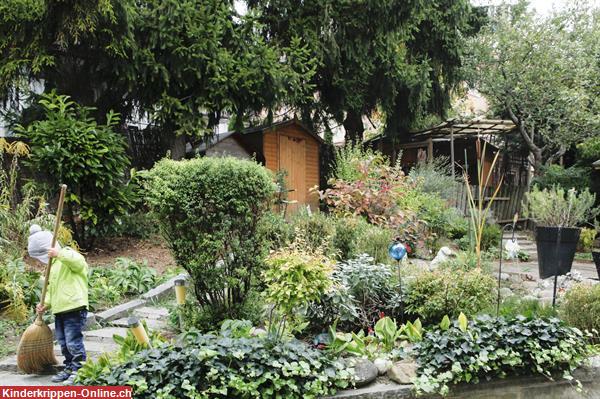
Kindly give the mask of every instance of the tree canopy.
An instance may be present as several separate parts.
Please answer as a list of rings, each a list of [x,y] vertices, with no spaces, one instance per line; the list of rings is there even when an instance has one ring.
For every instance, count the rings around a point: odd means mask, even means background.
[[[389,134],[401,134],[432,113],[443,117],[449,105],[449,92],[458,82],[465,37],[472,33],[476,17],[467,0],[402,1],[389,0],[348,1],[344,0],[312,0],[299,2],[292,0],[248,0],[249,8],[258,12],[258,17],[264,26],[263,34],[268,41],[278,46],[289,46],[295,38],[300,37],[307,41],[312,56],[317,62],[316,72],[310,81],[315,88],[315,96],[295,104],[305,123],[314,127],[320,124],[326,125],[332,119],[344,125],[349,140],[360,141],[364,132],[363,118],[378,110],[383,113]]]
[[[542,164],[554,162],[571,147],[589,136],[598,135],[600,131],[600,24],[599,12],[580,5],[576,5],[546,17],[540,17],[527,10],[527,3],[521,2],[512,7],[506,6],[497,8],[489,23],[471,43],[472,52],[468,64],[471,75],[471,84],[484,94],[495,114],[511,119],[517,126],[520,134],[533,157],[533,164],[538,173]]]
[[[101,121],[110,110],[120,113],[123,121],[144,119],[168,133],[172,142],[177,134],[202,135],[217,123],[223,111],[239,116],[279,107],[286,101],[299,101],[311,91],[308,81],[312,75],[312,63],[300,39],[295,39],[282,48],[266,42],[257,32],[257,22],[252,15],[238,16],[231,1],[213,0],[76,0],[69,2],[54,0],[5,0],[0,5],[0,97],[9,106],[16,106],[30,90],[32,82],[43,82],[44,90],[68,95],[79,104],[96,107],[95,116]]]

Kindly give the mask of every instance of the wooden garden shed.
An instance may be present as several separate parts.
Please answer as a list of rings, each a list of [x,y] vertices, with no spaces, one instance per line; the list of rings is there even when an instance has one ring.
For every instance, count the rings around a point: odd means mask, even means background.
[[[212,156],[232,156],[244,159],[255,159],[266,167],[274,172],[284,169],[287,173],[286,180],[289,192],[288,201],[297,201],[295,205],[290,205],[290,210],[307,205],[316,210],[319,206],[318,196],[310,191],[311,187],[319,186],[320,180],[320,159],[321,145],[325,143],[320,137],[297,120],[292,119],[265,126],[250,128],[240,132],[229,132],[216,135],[207,144],[203,144],[198,150],[201,155]]]

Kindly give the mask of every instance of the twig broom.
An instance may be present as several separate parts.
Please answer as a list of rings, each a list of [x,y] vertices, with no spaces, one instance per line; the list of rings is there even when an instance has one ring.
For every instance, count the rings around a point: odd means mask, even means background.
[[[17,365],[20,370],[27,374],[38,373],[44,370],[48,367],[57,363],[57,360],[54,353],[53,334],[49,327],[43,321],[42,316],[38,314],[35,322],[26,329],[21,338],[17,352]],[[62,217],[63,205],[67,186],[63,184],[60,189],[60,193],[55,221],[52,243],[52,248],[55,247]],[[43,288],[40,300],[40,304],[44,305],[53,258],[50,258],[45,271],[45,276]]]

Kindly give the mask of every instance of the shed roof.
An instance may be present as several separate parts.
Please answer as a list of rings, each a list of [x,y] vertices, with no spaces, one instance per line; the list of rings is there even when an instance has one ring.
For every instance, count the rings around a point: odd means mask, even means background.
[[[516,129],[516,125],[511,120],[493,119],[484,119],[481,118],[465,121],[457,119],[451,119],[429,128],[415,131],[411,131],[410,141],[419,141],[429,139],[444,138],[449,137],[451,133],[456,139],[465,138],[482,135],[489,135],[508,134]],[[381,134],[366,141],[369,142],[374,142],[384,138],[386,134]]]
[[[241,131],[229,131],[215,135],[210,138],[208,143],[206,142],[201,143],[198,149],[199,152],[203,152],[207,150],[207,147],[211,147],[222,141],[231,137],[234,138],[259,133],[263,133],[267,131],[276,130],[277,128],[286,127],[292,125],[297,125],[308,134],[319,142],[319,144],[324,144],[325,142],[322,138],[313,132],[301,122],[296,119],[290,119],[268,124],[247,128]]]
[[[296,125],[300,127],[319,142],[320,144],[324,144],[325,142],[322,138],[297,119],[293,118],[280,121],[269,124],[262,125],[245,129],[240,132],[242,134],[250,134],[267,131],[274,130],[278,128],[285,127],[292,125]]]
[[[430,128],[412,132],[412,137],[415,139],[444,137],[453,134],[455,138],[473,135],[487,135],[504,134],[509,133],[516,129],[516,125],[511,120],[493,119],[475,119],[468,121],[464,121],[452,119]]]

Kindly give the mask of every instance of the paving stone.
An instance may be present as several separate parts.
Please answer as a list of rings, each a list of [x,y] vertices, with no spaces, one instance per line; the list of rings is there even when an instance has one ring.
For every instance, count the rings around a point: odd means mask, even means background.
[[[150,319],[158,320],[161,319],[165,319],[169,317],[169,309],[162,307],[142,307],[134,310],[134,314],[139,317],[147,320]]]
[[[113,352],[118,350],[118,346],[113,342],[84,341],[84,345],[87,353],[89,357],[94,357],[94,358],[103,353],[109,352]],[[56,355],[61,355],[61,350],[59,345],[55,345],[54,350]]]
[[[83,332],[86,341],[107,342],[111,343],[113,342],[112,338],[114,334],[125,336],[127,332],[127,328],[113,327],[107,327],[101,329]]]
[[[97,314],[96,317],[100,322],[105,322],[117,319],[128,315],[134,310],[145,305],[146,301],[141,299],[136,299],[104,311]]]
[[[0,372],[20,373],[17,365],[17,361],[16,354],[8,357],[1,360],[0,363]],[[57,355],[56,356],[58,363],[54,366],[49,369],[57,371],[63,368],[64,357]],[[0,379],[0,385],[3,385],[3,381]]]
[[[182,279],[186,280],[190,277],[186,274],[182,274],[172,278],[166,282],[152,289],[140,297],[144,300],[153,300],[162,298],[168,295],[172,292],[174,285],[175,280]]]
[[[162,330],[167,329],[168,325],[167,321],[148,318],[148,319],[144,318],[145,322],[149,329],[154,330]],[[128,318],[123,318],[110,322],[111,326],[119,327],[128,328]]]
[[[53,374],[35,375],[29,375],[19,374],[7,372],[0,372],[0,385],[5,386],[57,386],[61,384],[53,383],[51,381]]]

